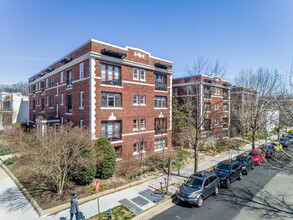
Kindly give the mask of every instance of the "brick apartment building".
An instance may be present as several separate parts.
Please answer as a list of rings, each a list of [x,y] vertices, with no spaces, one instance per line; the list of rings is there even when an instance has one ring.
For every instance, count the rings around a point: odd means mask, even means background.
[[[230,83],[221,79],[220,77],[211,77],[203,75],[200,75],[192,77],[186,77],[173,79],[173,94],[178,98],[179,104],[193,100],[196,100],[194,105],[199,105],[194,107],[196,114],[204,122],[201,129],[203,133],[205,133],[208,135],[212,135],[216,138],[225,138],[230,137]]]
[[[151,54],[143,50],[130,47],[125,48],[91,39],[79,47],[29,79],[29,98],[30,106],[29,116],[31,125],[42,128],[43,132],[47,128],[56,124],[85,127],[90,129],[92,141],[102,136],[107,136],[115,148],[117,158],[128,158],[143,152],[153,152],[160,151],[164,148],[171,148],[172,138],[172,73],[172,62],[151,56]]]
[[[237,87],[233,86],[231,89],[231,121],[231,137],[237,136],[239,134],[246,136],[250,131],[250,127],[249,122],[246,116],[246,115],[249,116],[251,110],[252,112],[251,106],[256,100],[257,96],[257,92],[254,90],[250,88],[241,87]]]

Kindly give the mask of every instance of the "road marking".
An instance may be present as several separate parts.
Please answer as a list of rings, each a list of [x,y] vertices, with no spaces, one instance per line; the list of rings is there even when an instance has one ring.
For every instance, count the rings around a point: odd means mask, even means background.
[[[179,216],[176,216],[176,218],[181,219],[183,219]]]

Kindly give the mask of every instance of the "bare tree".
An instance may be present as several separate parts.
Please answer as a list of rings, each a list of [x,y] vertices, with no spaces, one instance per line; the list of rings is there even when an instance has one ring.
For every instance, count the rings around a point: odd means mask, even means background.
[[[218,60],[214,62],[199,56],[192,66],[186,70],[187,76],[189,78],[188,83],[191,86],[182,87],[182,94],[188,94],[184,97],[180,97],[176,106],[173,107],[173,120],[180,123],[180,128],[172,128],[179,131],[183,139],[193,148],[194,154],[194,172],[197,172],[198,168],[198,149],[204,144],[206,139],[211,135],[211,131],[217,128],[217,126],[211,127],[211,120],[219,118],[222,114],[220,110],[223,106],[223,97],[218,103],[220,108],[216,109],[211,107],[211,104],[203,106],[201,105],[202,101],[201,102],[203,91],[203,82],[209,88],[207,96],[211,96],[215,88],[216,83],[212,80],[214,76],[223,76],[226,69],[226,64],[223,64]],[[226,122],[222,122],[227,126]]]
[[[59,130],[51,129],[47,131],[47,135],[42,137],[41,139],[37,138],[38,134],[35,130],[26,135],[24,139],[20,144],[27,159],[34,162],[35,166],[38,166],[38,172],[47,176],[51,179],[53,188],[59,194],[63,194],[64,185],[65,181],[69,179],[69,177],[77,172],[80,168],[93,166],[97,164],[97,160],[96,155],[88,134],[90,132],[83,132],[81,133],[79,128],[68,129],[65,125]]]
[[[235,82],[236,86],[242,87],[249,88],[256,91],[257,95],[256,96],[252,95],[249,102],[244,102],[244,111],[237,116],[241,119],[240,120],[244,118],[244,121],[248,123],[252,133],[252,149],[255,149],[255,138],[257,131],[264,127],[268,119],[268,110],[275,111],[274,105],[273,98],[278,88],[278,78],[279,76],[276,70],[272,71],[268,69],[264,68],[260,68],[256,71],[250,70],[244,70],[240,72],[239,76],[235,78]]]
[[[28,95],[29,92],[28,87],[28,83],[26,82],[19,82],[19,83],[8,85],[0,85],[0,92],[4,91],[7,92],[11,92],[9,93],[16,92],[14,93],[18,92],[22,93],[24,95]]]

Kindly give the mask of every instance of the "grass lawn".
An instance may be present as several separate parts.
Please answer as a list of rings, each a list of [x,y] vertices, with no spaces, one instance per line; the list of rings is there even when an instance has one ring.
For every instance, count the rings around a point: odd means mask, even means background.
[[[113,220],[126,220],[131,219],[136,216],[135,215],[135,214],[129,210],[129,209],[122,205],[118,206],[117,206],[111,209],[113,214],[112,219]],[[98,215],[94,216],[88,219],[93,220],[107,220],[107,211],[106,211],[104,212],[103,212]]]

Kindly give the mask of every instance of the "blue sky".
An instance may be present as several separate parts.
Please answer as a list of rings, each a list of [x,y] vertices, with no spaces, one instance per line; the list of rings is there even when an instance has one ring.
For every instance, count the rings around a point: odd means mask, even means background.
[[[149,52],[154,56],[174,61],[173,62],[174,77],[184,76],[186,67],[192,64],[195,58],[199,55],[213,59],[220,59],[226,62],[228,66],[224,78],[230,80],[243,68],[256,68],[260,66],[271,68],[277,68],[281,73],[286,74],[293,58],[293,0],[231,0],[171,1],[148,0],[124,1],[95,1],[29,0],[24,1],[0,0],[0,84],[8,84],[27,80],[31,76],[91,38],[103,41],[124,47],[129,46],[140,48]]]

